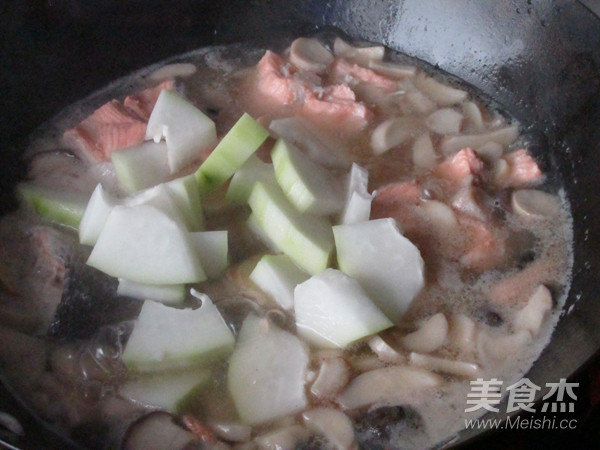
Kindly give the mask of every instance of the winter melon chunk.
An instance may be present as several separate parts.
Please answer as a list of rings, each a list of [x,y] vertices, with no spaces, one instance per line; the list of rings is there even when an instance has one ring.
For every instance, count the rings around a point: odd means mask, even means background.
[[[225,356],[233,350],[235,340],[232,333],[216,307],[207,295],[202,295],[202,305],[196,309],[178,309],[151,301],[145,301],[124,351],[122,359],[129,369],[139,371],[152,371],[181,368],[208,364],[217,358]]]

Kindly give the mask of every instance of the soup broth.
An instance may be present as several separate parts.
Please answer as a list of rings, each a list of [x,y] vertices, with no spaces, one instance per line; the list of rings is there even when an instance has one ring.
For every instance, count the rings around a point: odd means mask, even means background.
[[[24,206],[0,221],[2,311],[0,360],[7,381],[37,414],[82,445],[95,448],[199,448],[426,448],[447,440],[486,409],[467,411],[471,380],[502,379],[504,389],[523,377],[551,338],[569,287],[572,233],[569,209],[563,191],[547,182],[516,121],[464,85],[405,56],[368,43],[350,43],[330,35],[295,40],[281,52],[235,45],[202,49],[152,66],[117,82],[64,111],[36,135],[26,153],[30,166],[29,177],[18,189]],[[169,181],[191,179],[201,207],[183,216]],[[104,198],[105,212],[92,243],[81,243],[83,224],[95,194]],[[147,261],[157,254],[158,280],[151,268],[130,270],[130,255],[139,251]],[[185,253],[191,255],[193,277],[166,275]],[[206,123],[209,130],[184,151],[179,136]],[[216,172],[204,163],[216,153],[225,154]],[[263,130],[265,134],[243,158],[239,154]],[[229,151],[224,143],[234,128],[240,133]],[[106,230],[112,226],[122,238],[116,245]],[[180,241],[194,249],[182,249],[166,263]],[[177,229],[163,246],[166,230]],[[194,196],[185,190],[184,205]],[[166,207],[161,191],[170,192]]]

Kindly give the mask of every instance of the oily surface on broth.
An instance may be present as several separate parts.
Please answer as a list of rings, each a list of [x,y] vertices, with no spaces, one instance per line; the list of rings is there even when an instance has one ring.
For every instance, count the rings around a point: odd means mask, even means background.
[[[345,195],[351,164],[356,163],[368,172],[369,220],[392,219],[404,237],[416,246],[424,263],[424,285],[411,300],[408,309],[383,331],[366,335],[342,348],[324,348],[298,331],[295,314],[253,283],[249,276],[262,255],[277,253],[277,249],[246,223],[252,208],[227,201],[227,184],[202,197],[205,230],[228,231],[228,267],[223,273],[192,287],[210,298],[233,333],[239,350],[241,326],[256,317],[262,329],[294,337],[307,356],[301,383],[304,405],[257,423],[241,414],[228,378],[229,354],[202,368],[203,387],[169,413],[126,387],[146,378],[121,360],[143,301],[117,295],[117,280],[86,265],[91,247],[79,244],[76,232],[34,215],[28,206],[2,219],[0,226],[3,342],[7,343],[0,356],[8,381],[43,418],[64,428],[85,445],[97,448],[142,448],[154,429],[171,437],[172,448],[182,448],[194,441],[209,448],[270,448],[277,446],[330,448],[361,447],[419,448],[440,442],[462,428],[465,419],[482,413],[464,413],[470,380],[497,378],[509,385],[523,376],[549,340],[567,291],[570,262],[570,226],[568,208],[561,194],[544,185],[544,175],[519,138],[519,126],[496,110],[483,107],[471,93],[398,55],[385,54],[382,47],[349,44],[328,37],[322,41],[299,39],[282,52],[233,46],[205,49],[149,69],[94,96],[62,114],[29,148],[31,183],[49,189],[70,190],[88,198],[98,183],[119,200],[127,197],[114,171],[111,154],[144,142],[147,124],[162,89],[177,92],[213,120],[220,140],[246,111],[271,133],[255,154],[264,163],[271,165],[271,153],[277,137],[287,141],[320,167]],[[193,160],[168,178],[193,173],[212,151],[213,146],[198,151]],[[330,225],[340,224],[340,211],[319,216]],[[181,307],[198,307],[198,298],[188,293]],[[158,381],[175,379],[172,371],[155,372]],[[377,271],[394,277],[396,268],[381,266]],[[264,366],[279,367],[264,353]],[[339,261],[332,259],[329,266],[339,270]]]

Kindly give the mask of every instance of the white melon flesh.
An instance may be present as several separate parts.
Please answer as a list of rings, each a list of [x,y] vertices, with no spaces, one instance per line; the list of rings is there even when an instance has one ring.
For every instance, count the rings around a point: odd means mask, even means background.
[[[134,195],[127,197],[123,203],[127,206],[139,206],[144,205],[154,207],[168,216],[168,217],[184,226],[186,225],[184,215],[167,189],[165,183],[163,183],[158,185],[134,194]]]
[[[165,143],[146,142],[140,145],[128,148],[111,153],[111,159],[120,185],[127,193],[131,193],[154,186],[166,180],[170,175],[170,171],[167,156],[167,147]]]
[[[273,148],[271,155],[277,181],[288,199],[300,212],[318,215],[328,215],[336,212],[341,209],[343,202],[341,191],[334,178],[325,168],[314,162],[297,148],[280,138]]]
[[[301,269],[286,255],[264,255],[259,261],[250,275],[250,280],[254,282],[259,288],[269,295],[283,308],[287,310],[292,309],[294,304],[294,290],[297,285],[307,280],[310,276]]]
[[[199,168],[196,173],[196,177],[200,180],[205,190],[212,190],[230,178],[247,160],[260,146],[270,134],[246,112],[221,140],[217,146]]]
[[[206,369],[194,368],[178,371],[171,371],[161,372],[154,374],[146,374],[138,376],[124,383],[119,389],[119,395],[142,405],[167,411],[174,414],[179,412],[181,406],[189,396],[198,391],[209,384],[211,377],[210,371]]]
[[[323,218],[301,214],[291,205],[278,187],[256,182],[249,198],[249,204],[253,213],[253,224],[261,230],[268,239],[278,248],[309,274],[315,274],[321,272],[328,266],[333,250],[333,238],[329,222]]]
[[[333,226],[339,266],[342,271],[357,280],[377,305],[396,324],[424,285],[424,262],[417,247],[401,234],[394,219],[385,218],[347,225]]]
[[[305,382],[309,359],[308,351],[297,337],[280,329],[265,319],[250,315],[245,320],[241,329],[236,347],[229,361],[228,378],[228,387],[242,422],[249,425],[257,425],[302,411],[307,405],[305,390]]]
[[[117,206],[113,208],[88,259],[88,264],[112,276],[146,284],[172,284],[200,282],[205,280],[206,276],[197,255],[194,251],[187,232],[180,223],[174,220],[155,207],[147,205],[137,206]]]
[[[95,244],[113,207],[119,202],[103,189],[102,185],[98,184],[94,190],[87,205],[83,216],[79,225],[79,239],[81,244],[90,245]]]
[[[215,145],[217,140],[215,123],[201,111],[189,102],[171,90],[163,90],[160,94],[149,119],[146,134],[146,139],[152,139],[157,143],[164,137],[167,145],[167,156],[170,173],[176,173],[198,158],[201,151]]]
[[[261,240],[263,244],[269,248],[272,252],[277,253],[281,253],[282,251],[265,232],[259,225],[256,217],[254,213],[250,213],[246,222],[248,229]]]
[[[234,337],[218,310],[207,296],[202,295],[202,307],[195,309],[178,309],[150,301],[145,301],[124,351],[122,359],[129,369],[144,372],[206,365],[231,352],[234,346]]]
[[[353,162],[347,183],[346,196],[345,203],[340,216],[340,224],[347,224],[356,223],[369,220],[370,213],[371,209],[372,195],[368,193],[368,171],[364,168]]]
[[[227,201],[237,204],[242,204],[247,202],[250,194],[255,183],[258,181],[273,185],[277,183],[274,172],[273,165],[264,162],[253,153],[240,169],[236,171],[231,180],[227,190],[226,197]]]
[[[316,345],[330,347],[344,347],[357,340],[393,326],[392,322],[388,319],[368,296],[356,280],[335,269],[329,269],[312,277],[307,281],[297,286],[295,290],[294,307],[297,328],[300,335]]]
[[[194,249],[199,258],[205,272],[209,278],[217,278],[222,275],[225,270],[228,266],[228,230],[220,230],[218,231],[207,231],[190,233],[190,239]]]
[[[182,304],[185,298],[185,284],[180,284],[158,285],[143,284],[120,278],[117,290],[118,295],[126,296],[142,300],[149,300],[156,301],[167,304]]]
[[[168,182],[164,183],[164,187],[177,207],[189,231],[200,231],[204,229],[204,216],[203,216],[200,190],[196,178],[193,174],[174,179]]]

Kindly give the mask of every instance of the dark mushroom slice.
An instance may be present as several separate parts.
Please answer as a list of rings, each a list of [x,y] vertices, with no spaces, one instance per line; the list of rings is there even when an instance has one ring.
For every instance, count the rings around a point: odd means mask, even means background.
[[[102,327],[134,319],[139,315],[143,302],[126,297],[117,296],[117,280],[89,266],[79,263],[74,263],[70,268],[67,274],[62,297],[48,331],[48,336],[65,340],[87,339],[93,337],[98,330]]]

